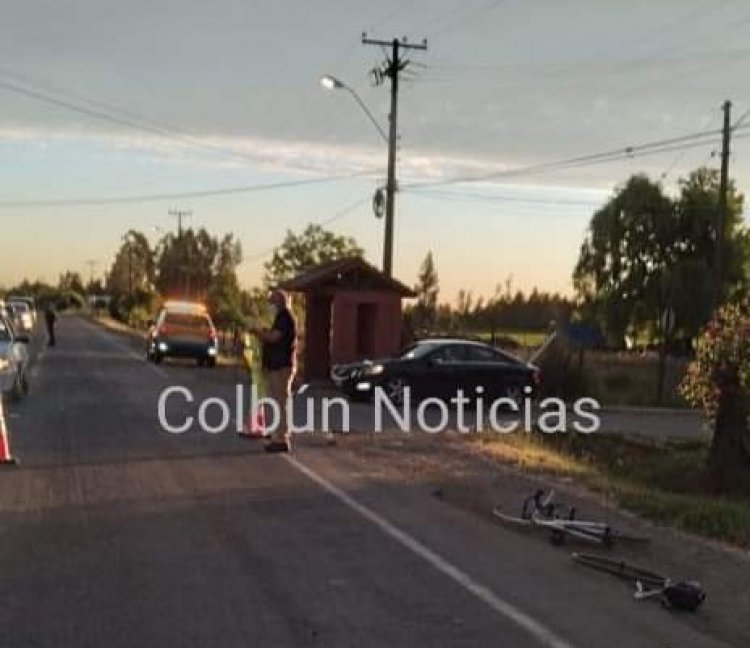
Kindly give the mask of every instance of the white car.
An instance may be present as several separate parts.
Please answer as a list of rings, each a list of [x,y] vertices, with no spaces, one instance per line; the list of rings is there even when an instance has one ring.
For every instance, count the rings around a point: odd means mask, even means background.
[[[24,303],[26,304],[30,313],[33,324],[35,327],[38,318],[36,302],[34,298],[29,296],[11,295],[6,298],[7,302],[11,304]]]
[[[0,391],[3,396],[8,396],[14,400],[18,400],[27,393],[28,389],[27,371],[29,358],[28,349],[29,339],[27,335],[18,333],[10,320],[4,315],[0,313]]]
[[[34,311],[32,310],[27,301],[9,299],[7,303],[12,308],[14,315],[14,322],[17,329],[28,333],[34,329],[35,321]]]

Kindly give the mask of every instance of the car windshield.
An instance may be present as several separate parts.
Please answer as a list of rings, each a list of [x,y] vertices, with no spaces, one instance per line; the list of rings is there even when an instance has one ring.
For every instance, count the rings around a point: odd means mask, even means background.
[[[207,329],[211,327],[208,319],[206,316],[186,313],[168,313],[165,319],[165,323],[171,326],[175,326],[188,329]]]
[[[27,303],[23,302],[15,302],[10,302],[10,304],[16,313],[24,313],[29,311],[29,307]]]

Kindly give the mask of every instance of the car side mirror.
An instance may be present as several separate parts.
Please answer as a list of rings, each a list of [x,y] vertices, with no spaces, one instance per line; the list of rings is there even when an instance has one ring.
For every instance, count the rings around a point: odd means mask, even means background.
[[[26,344],[30,344],[31,341],[29,336],[25,334],[20,334],[15,337],[16,341],[20,343]]]

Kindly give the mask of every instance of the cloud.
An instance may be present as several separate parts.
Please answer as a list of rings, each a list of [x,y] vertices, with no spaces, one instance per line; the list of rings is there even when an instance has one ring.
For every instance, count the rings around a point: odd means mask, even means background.
[[[376,174],[380,171],[385,177],[386,165],[386,153],[380,148],[254,137],[197,137],[189,135],[165,138],[154,135],[121,135],[106,133],[59,131],[37,128],[0,128],[0,138],[15,144],[28,144],[36,147],[67,146],[82,146],[96,150],[105,149],[148,159],[151,163],[238,170],[249,167],[256,172],[289,175],[335,175],[362,172],[371,170]],[[417,153],[398,154],[399,175],[403,182],[439,181],[466,176],[479,176],[506,171],[516,165],[465,157]]]

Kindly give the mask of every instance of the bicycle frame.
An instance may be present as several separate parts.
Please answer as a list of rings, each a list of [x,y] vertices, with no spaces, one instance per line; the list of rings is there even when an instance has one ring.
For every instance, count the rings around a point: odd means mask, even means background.
[[[576,509],[565,505],[559,505],[554,502],[554,491],[546,493],[540,489],[524,500],[520,517],[516,518],[503,513],[499,509],[495,509],[494,514],[508,522],[525,524],[529,526],[541,528],[550,531],[553,536],[552,541],[557,544],[563,543],[566,536],[610,546],[617,541],[647,541],[648,539],[625,535],[614,529],[606,522],[583,520],[575,519]]]

